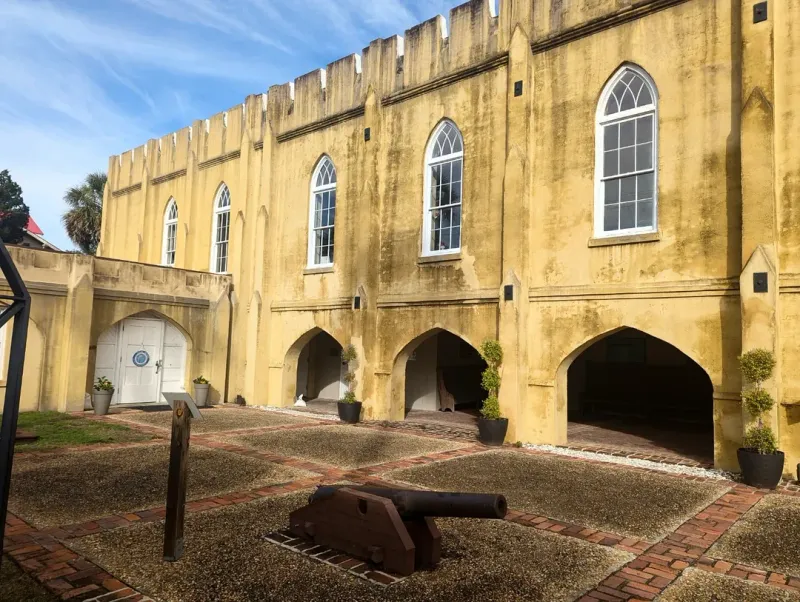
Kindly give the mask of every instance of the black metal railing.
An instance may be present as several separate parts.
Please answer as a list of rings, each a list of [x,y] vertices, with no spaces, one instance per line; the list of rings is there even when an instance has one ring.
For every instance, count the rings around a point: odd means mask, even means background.
[[[0,295],[0,301],[6,304],[0,313],[0,329],[13,318],[13,323],[9,359],[6,376],[6,389],[0,428],[0,562],[2,562],[2,555],[15,442],[24,364],[31,299],[26,287],[4,244],[0,241],[0,269],[11,291],[12,295]]]

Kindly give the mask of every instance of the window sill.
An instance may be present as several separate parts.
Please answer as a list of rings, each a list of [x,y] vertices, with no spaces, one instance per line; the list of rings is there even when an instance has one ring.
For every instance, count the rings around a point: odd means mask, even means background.
[[[434,263],[449,262],[461,260],[461,252],[454,252],[456,253],[441,254],[425,256],[419,256],[417,260],[417,265],[422,265]]]
[[[661,236],[661,231],[629,235],[614,236],[598,238],[590,238],[588,242],[588,248],[611,246],[617,245],[647,243],[660,241]]]
[[[328,266],[324,266],[309,268],[304,269],[303,274],[306,275],[333,273],[334,269],[333,265]]]

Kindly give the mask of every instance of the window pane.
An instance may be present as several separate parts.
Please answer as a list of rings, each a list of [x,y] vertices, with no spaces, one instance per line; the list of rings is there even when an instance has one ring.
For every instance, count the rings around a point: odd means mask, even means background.
[[[453,184],[451,188],[451,203],[456,204],[461,204],[461,188],[462,186],[460,182]]]
[[[453,227],[459,227],[461,224],[461,206],[457,206],[452,209],[452,223]]]
[[[653,189],[654,173],[642,174],[644,175],[637,176],[637,199],[648,199],[653,198]]]
[[[637,227],[653,227],[653,201],[641,201],[637,203]]]
[[[605,126],[604,131],[604,150],[616,150],[619,146],[619,124],[612,124],[614,125]]]
[[[613,176],[619,174],[618,167],[618,158],[619,154],[618,151],[608,151],[604,153],[604,176]]]
[[[620,168],[619,173],[629,173],[635,171],[635,147],[631,147],[627,148],[620,149]]]
[[[611,115],[619,112],[619,107],[616,99],[612,94],[609,98],[606,107],[605,111],[605,115]]]
[[[637,143],[650,142],[653,138],[653,115],[648,116],[637,119]]]
[[[431,167],[431,182],[432,186],[437,186],[441,180],[441,165],[436,165]]]
[[[460,234],[461,230],[460,227],[454,227],[451,231],[451,248],[456,248],[460,247]]]
[[[451,180],[451,163],[445,163],[440,166],[441,176],[441,180],[442,184],[449,184]]]
[[[635,140],[635,120],[629,120],[619,124],[620,130],[620,146],[623,147],[633,145]]]
[[[611,204],[619,202],[619,180],[609,180],[605,182],[605,204]]]
[[[642,89],[639,95],[638,102],[638,106],[645,106],[653,103],[652,96],[649,90],[649,87],[645,85]]]
[[[620,108],[623,111],[634,109],[636,106],[635,98],[630,90],[626,90],[621,100]]]
[[[619,205],[606,205],[604,209],[604,231],[608,232],[619,229],[618,225],[619,215]]]
[[[433,237],[431,250],[436,251],[434,250],[439,250],[440,244],[440,230],[436,229],[432,231],[432,237]]]
[[[636,150],[636,169],[639,170],[650,169],[653,167],[652,162],[652,143],[648,142],[643,144],[637,145]]]
[[[636,204],[635,202],[628,203],[620,203],[620,229],[627,229],[635,227]]]
[[[622,178],[620,182],[620,201],[623,202],[632,201],[636,199],[636,176],[631,177]]]
[[[457,182],[462,180],[462,160],[460,159],[453,162],[452,165],[452,181]]]
[[[450,204],[450,187],[449,183],[441,185],[439,201],[441,205],[446,205]]]

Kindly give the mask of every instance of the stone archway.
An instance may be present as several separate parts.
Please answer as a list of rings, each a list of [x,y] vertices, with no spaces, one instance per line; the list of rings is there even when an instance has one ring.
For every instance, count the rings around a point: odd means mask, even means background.
[[[589,341],[571,353],[558,369],[558,402],[568,444],[645,453],[655,456],[678,456],[697,461],[712,462],[714,457],[713,385],[707,372],[694,360],[672,344],[637,329],[624,327],[603,334]]]
[[[475,346],[464,337],[442,328],[436,327],[410,340],[396,355],[392,371],[391,386],[390,411],[392,420],[401,420],[410,415],[428,413],[431,419],[435,418],[430,412],[442,411],[459,415],[448,417],[448,421],[473,423],[467,416],[475,416],[486,395],[480,385],[481,375],[486,365]]]
[[[288,349],[283,363],[282,402],[283,407],[292,406],[301,394],[306,402],[318,400],[329,404],[339,399],[344,391],[341,357],[343,344],[328,332],[316,326],[300,336]],[[321,411],[330,410],[330,408],[320,408]]]

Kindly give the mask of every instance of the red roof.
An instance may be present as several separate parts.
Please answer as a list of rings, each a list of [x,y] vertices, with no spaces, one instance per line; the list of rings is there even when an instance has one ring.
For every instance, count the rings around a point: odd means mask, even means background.
[[[41,236],[44,233],[36,223],[33,218],[29,216],[28,223],[27,221],[26,229],[30,232]]]

